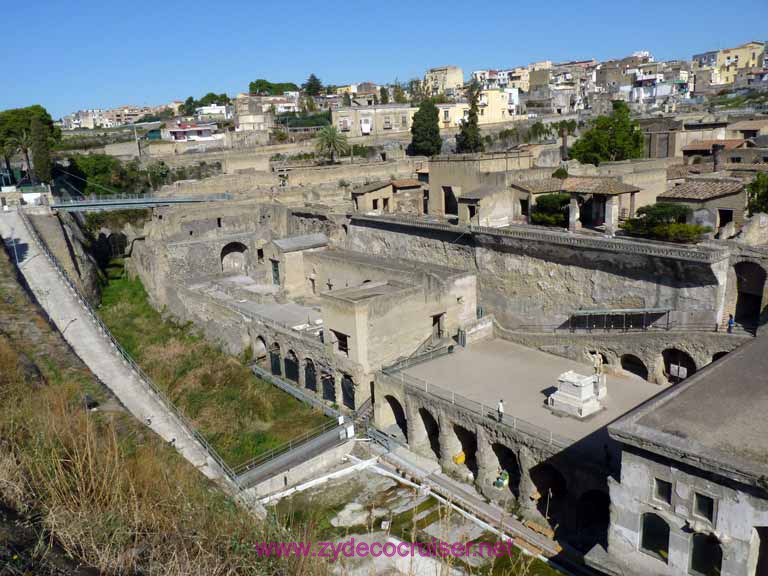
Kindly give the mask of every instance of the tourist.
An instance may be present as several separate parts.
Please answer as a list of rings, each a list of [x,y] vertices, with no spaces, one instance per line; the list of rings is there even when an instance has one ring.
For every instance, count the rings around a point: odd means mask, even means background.
[[[733,330],[735,323],[735,322],[733,314],[730,314],[729,317],[727,324],[727,333],[731,334],[732,332],[733,334]]]
[[[500,399],[498,403],[497,409],[498,413],[498,419],[500,423],[502,422],[504,413],[504,407],[503,400]]]

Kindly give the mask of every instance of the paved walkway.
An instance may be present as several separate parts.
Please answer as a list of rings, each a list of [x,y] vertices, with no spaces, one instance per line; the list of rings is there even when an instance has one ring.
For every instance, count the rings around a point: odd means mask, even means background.
[[[36,298],[76,353],[91,370],[115,395],[131,414],[144,423],[165,440],[173,443],[178,451],[207,477],[214,479],[226,478],[223,472],[175,415],[167,409],[137,376],[116,351],[110,341],[103,335],[45,255],[39,251],[17,212],[0,213],[0,235],[7,243],[15,236],[20,269]]]

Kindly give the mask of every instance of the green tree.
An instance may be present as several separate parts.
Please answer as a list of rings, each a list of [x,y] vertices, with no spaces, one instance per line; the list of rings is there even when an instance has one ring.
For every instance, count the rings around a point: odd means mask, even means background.
[[[569,175],[566,167],[561,166],[554,171],[551,176],[554,178],[563,180],[567,178],[568,178]]]
[[[30,150],[32,155],[34,170],[34,175],[37,180],[47,183],[51,181],[52,173],[52,165],[50,153],[51,141],[51,137],[49,129],[37,115],[31,118],[30,137]]]
[[[531,214],[531,219],[534,224],[549,226],[564,227],[567,220],[567,211],[570,200],[570,195],[562,193],[555,193],[553,194],[544,194],[538,197]]]
[[[50,139],[57,142],[60,138],[60,130],[54,127],[52,119],[45,108],[39,105],[22,108],[10,109],[0,112],[0,151],[4,158],[6,168],[10,171],[10,160],[18,151],[23,155],[27,168],[31,170],[30,153],[32,142],[32,118],[37,118],[48,133]]]
[[[410,152],[415,155],[433,156],[439,154],[442,148],[442,141],[439,131],[439,112],[436,106],[432,100],[428,99],[420,104],[418,111],[414,114],[413,121],[411,128],[412,140],[410,147]]]
[[[349,152],[349,145],[346,136],[340,133],[335,126],[325,126],[318,131],[317,136],[316,149],[319,154],[330,158],[331,163],[334,163],[337,155],[343,155]]]
[[[694,242],[700,238],[702,234],[711,231],[711,228],[695,224],[689,224],[685,222],[691,211],[688,207],[682,204],[667,202],[660,202],[653,205],[643,206],[637,210],[637,217],[628,219],[622,226],[625,231],[632,235],[674,242]]]
[[[295,83],[289,82],[273,83],[265,79],[258,79],[249,83],[249,93],[263,95],[281,95],[289,91],[298,91],[299,87]]]
[[[302,88],[306,94],[313,97],[321,95],[323,88],[322,83],[318,77],[311,73],[307,80],[302,86]]]
[[[469,112],[467,118],[463,120],[459,133],[456,138],[456,150],[460,153],[472,153],[481,152],[484,148],[483,140],[480,133],[478,111],[478,104],[480,93],[480,87],[478,83],[474,81],[469,86],[467,90],[467,98],[470,104]]]
[[[379,92],[379,102],[382,104],[389,104],[389,92],[387,87],[385,86],[381,86]]]
[[[599,116],[592,125],[571,148],[570,155],[582,163],[598,165],[602,162],[611,161],[618,161],[644,157],[644,140],[638,122],[631,119],[628,105],[622,101],[614,101],[611,116]]]
[[[195,114],[195,110],[197,106],[195,99],[190,95],[179,108],[180,114],[184,116],[190,116]]]
[[[756,178],[747,186],[748,198],[748,208],[750,215],[758,213],[768,213],[768,174],[762,173],[758,173]]]
[[[425,98],[424,88],[423,83],[419,78],[413,78],[408,83],[408,88],[410,95],[412,105],[417,105],[421,103]]]
[[[403,88],[401,84],[396,79],[393,86],[393,96],[394,102],[399,104],[403,104],[407,103],[407,99]]]
[[[343,105],[346,106],[351,106],[351,97],[349,93],[345,92],[342,99],[343,101]]]

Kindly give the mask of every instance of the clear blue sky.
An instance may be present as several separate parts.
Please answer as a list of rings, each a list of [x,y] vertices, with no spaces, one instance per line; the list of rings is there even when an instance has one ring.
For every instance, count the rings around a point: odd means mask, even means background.
[[[429,66],[452,64],[461,66],[467,76],[472,69],[514,66],[542,59],[560,60],[621,57],[637,50],[650,50],[658,59],[689,58],[692,54],[755,40],[768,40],[768,0],[717,1],[713,0],[648,0],[640,2],[582,0],[538,2],[531,1],[361,0],[355,2],[284,0],[280,2],[250,1],[176,3],[164,0],[126,2],[79,0],[72,2],[29,0],[3,3],[0,60],[0,109],[40,103],[55,117],[83,108],[159,104],[212,91],[233,94],[247,89],[249,81],[257,78],[302,83],[312,71],[325,83],[384,82],[421,76]]]

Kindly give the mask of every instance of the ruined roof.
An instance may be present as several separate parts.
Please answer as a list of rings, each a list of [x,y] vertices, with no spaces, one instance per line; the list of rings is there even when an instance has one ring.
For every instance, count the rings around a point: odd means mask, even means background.
[[[667,167],[667,180],[683,179],[692,174],[712,173],[714,168],[712,164],[692,164],[690,165],[674,165]]]
[[[570,192],[586,194],[616,195],[640,191],[638,187],[621,182],[618,178],[610,177],[588,177],[570,176],[563,181],[562,190],[565,192]]]
[[[324,233],[317,233],[307,235],[297,236],[273,240],[274,244],[284,252],[292,252],[327,246],[328,244],[328,239]]]
[[[387,280],[388,281],[366,282],[358,286],[349,287],[323,292],[322,295],[334,298],[346,300],[354,302],[359,302],[379,297],[391,295],[413,287],[413,285],[395,281]]]
[[[768,119],[756,119],[754,120],[748,120],[737,122],[728,126],[728,129],[736,131],[753,131],[760,130],[764,128],[768,128]]]
[[[504,188],[500,186],[488,184],[485,184],[468,191],[464,193],[458,198],[459,202],[469,200],[479,200],[504,190]]]
[[[392,180],[391,183],[395,188],[413,188],[422,186],[422,182],[416,179],[407,178],[405,179],[400,179]]]
[[[713,145],[718,144],[724,146],[725,150],[735,149],[741,146],[745,143],[745,139],[724,139],[720,140],[714,139],[716,140],[699,140],[682,147],[683,151],[711,151]]]
[[[517,180],[512,182],[511,186],[520,190],[534,194],[553,193],[562,191],[563,181],[564,180],[555,178],[542,178],[544,179],[526,180]]]
[[[657,197],[658,200],[671,199],[697,201],[704,201],[720,197],[741,193],[744,188],[744,182],[727,179],[697,179],[687,181],[684,183],[676,186]]]
[[[621,418],[609,428],[611,435],[616,439],[668,457],[687,462],[696,461],[698,466],[746,483],[755,484],[761,476],[768,475],[768,419],[764,416],[768,408],[768,387],[765,382],[768,371],[768,337],[757,337]]]
[[[352,194],[354,195],[367,193],[381,189],[391,184],[391,181],[378,181],[364,185],[352,190]]]
[[[738,171],[766,172],[768,172],[768,163],[725,163],[720,166],[725,170]]]

